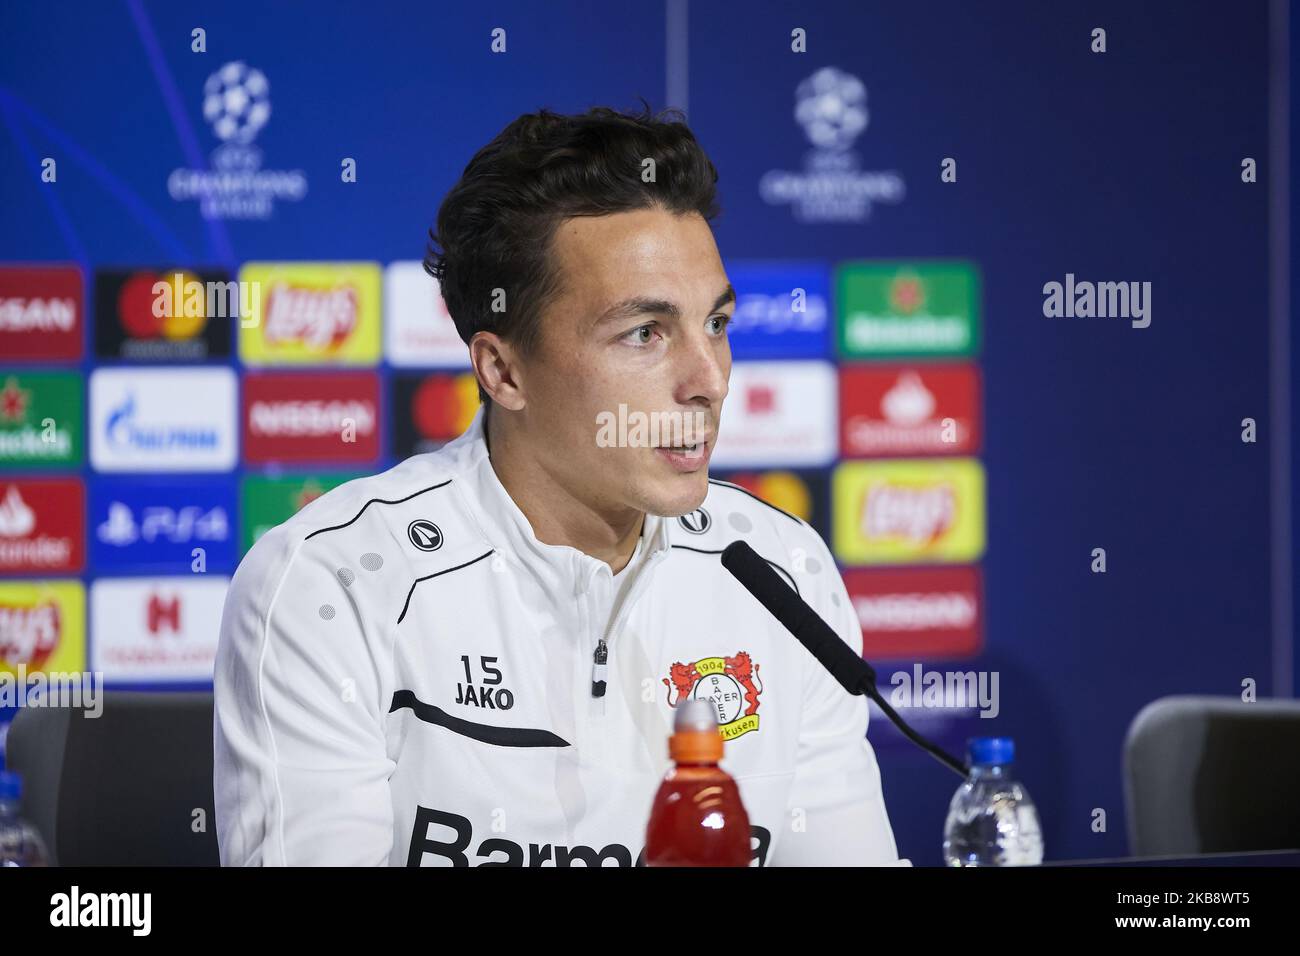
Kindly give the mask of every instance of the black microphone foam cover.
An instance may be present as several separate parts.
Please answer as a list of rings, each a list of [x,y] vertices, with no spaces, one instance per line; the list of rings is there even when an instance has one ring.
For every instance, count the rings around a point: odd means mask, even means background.
[[[735,541],[723,549],[721,563],[765,608],[803,644],[846,690],[853,694],[864,694],[864,681],[874,682],[874,673],[871,668],[749,545],[742,541]]]

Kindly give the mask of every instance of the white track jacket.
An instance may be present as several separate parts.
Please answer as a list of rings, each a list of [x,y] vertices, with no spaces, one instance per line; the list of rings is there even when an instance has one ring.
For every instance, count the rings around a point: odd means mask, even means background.
[[[643,863],[644,834],[653,796],[668,766],[667,745],[676,705],[690,696],[712,699],[726,743],[722,767],[736,779],[751,822],[754,865],[872,865],[901,863],[884,804],[864,698],[849,696],[720,564],[720,551],[742,537],[859,653],[862,631],[826,544],[810,526],[733,485],[712,479],[702,508],[678,519],[646,515],[638,558],[616,581],[608,564],[571,547],[542,544],[489,463],[480,410],[467,432],[441,449],[331,490],[261,537],[238,566],[225,603],[215,670],[215,811],[221,861],[228,865],[631,865]]]

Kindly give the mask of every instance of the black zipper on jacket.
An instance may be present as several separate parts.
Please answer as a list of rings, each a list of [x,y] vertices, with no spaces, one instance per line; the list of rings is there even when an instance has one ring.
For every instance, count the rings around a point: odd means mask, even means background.
[[[593,658],[592,697],[597,698],[604,697],[606,690],[606,667],[608,656],[608,647],[603,637],[599,639]]]

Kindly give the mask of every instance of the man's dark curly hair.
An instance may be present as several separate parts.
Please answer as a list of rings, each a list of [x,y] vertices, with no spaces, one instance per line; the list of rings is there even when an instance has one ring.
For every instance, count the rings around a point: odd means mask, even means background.
[[[719,214],[716,198],[717,171],[676,109],[654,116],[643,98],[641,112],[633,115],[598,106],[581,115],[561,115],[545,109],[518,117],[472,158],[441,204],[424,261],[426,271],[439,280],[443,298],[460,336],[468,344],[475,333],[486,330],[502,336],[527,357],[539,343],[541,314],[562,290],[562,278],[550,260],[549,247],[558,225],[566,219],[657,207],[676,214],[696,212],[709,221]],[[646,159],[654,160],[654,182],[643,181]],[[504,292],[505,311],[492,311],[497,289]],[[488,399],[480,384],[480,401]]]

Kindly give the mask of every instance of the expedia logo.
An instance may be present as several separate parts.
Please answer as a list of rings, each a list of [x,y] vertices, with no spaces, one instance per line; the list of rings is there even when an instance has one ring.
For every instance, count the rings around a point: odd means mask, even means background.
[[[711,525],[711,518],[705,509],[701,508],[678,517],[679,524],[687,531],[694,534],[703,534],[708,531]]]
[[[571,867],[577,865],[592,867],[612,865],[623,867],[644,866],[644,847],[633,861],[631,848],[614,842],[599,849],[588,846],[569,846],[532,842],[525,845],[498,837],[483,840],[476,848],[473,864],[466,852],[473,839],[472,821],[458,814],[417,806],[408,852],[407,867],[425,866],[425,858],[429,855],[449,861],[454,867],[483,866],[542,866]],[[764,827],[751,825],[752,865],[764,866],[772,834]],[[446,843],[434,837],[446,835],[447,830],[455,836]]]
[[[408,538],[415,547],[426,552],[433,552],[443,545],[443,536],[439,528],[433,522],[423,519],[418,519],[410,523],[407,530]]]

